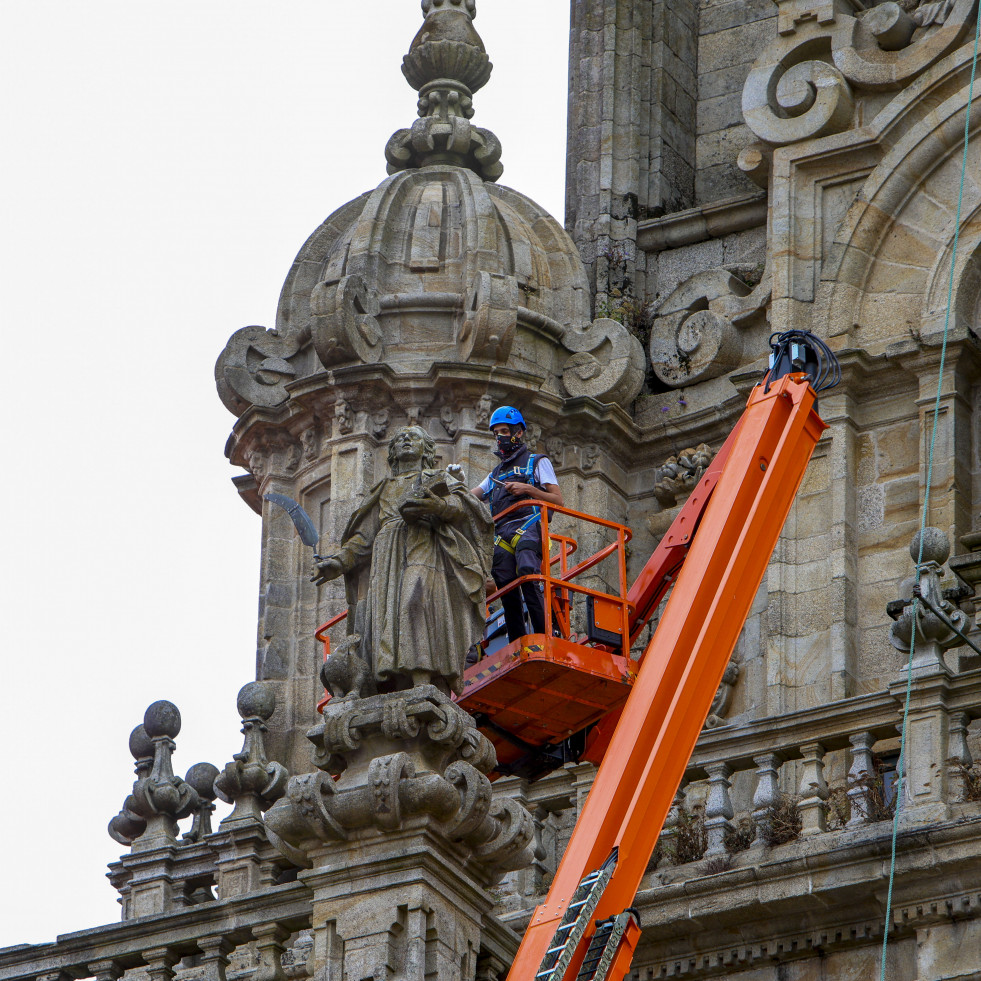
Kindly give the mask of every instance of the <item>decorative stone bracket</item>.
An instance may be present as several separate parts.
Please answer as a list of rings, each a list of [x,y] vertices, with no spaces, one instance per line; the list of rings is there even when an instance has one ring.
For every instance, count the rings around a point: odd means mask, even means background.
[[[476,274],[464,300],[464,318],[457,335],[458,348],[462,358],[468,361],[471,357],[488,358],[500,363],[508,362],[517,326],[520,292],[516,278],[512,276],[491,274],[483,271]]]
[[[380,309],[378,294],[366,285],[359,275],[344,276],[336,283],[319,282],[311,292],[310,305],[314,318],[313,335],[316,351],[323,365],[328,368],[347,361],[353,361],[371,364],[378,363],[383,354],[382,333],[377,317]]]
[[[219,396],[226,407],[237,416],[253,405],[270,408],[281,404],[289,398],[285,386],[296,377],[297,371],[292,361],[306,339],[303,335],[282,336],[276,331],[257,326],[248,326],[237,331],[232,335],[218,359],[215,368],[215,377]]]
[[[638,395],[643,385],[645,372],[643,349],[638,339],[622,324],[612,319],[600,318],[587,327],[567,329],[562,337],[562,345],[573,354],[565,362],[562,373],[563,384],[570,397],[587,396],[605,403],[615,403],[627,408]]]

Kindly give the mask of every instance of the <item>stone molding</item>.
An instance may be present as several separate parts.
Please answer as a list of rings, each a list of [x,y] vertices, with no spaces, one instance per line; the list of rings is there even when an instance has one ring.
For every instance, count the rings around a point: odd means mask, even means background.
[[[765,194],[755,194],[727,199],[658,217],[639,221],[637,228],[637,247],[648,254],[695,244],[714,238],[718,238],[765,225],[768,213],[768,201]]]

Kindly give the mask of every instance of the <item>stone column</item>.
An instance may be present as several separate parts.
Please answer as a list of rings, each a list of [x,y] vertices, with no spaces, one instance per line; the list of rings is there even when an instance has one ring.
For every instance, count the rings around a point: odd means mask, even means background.
[[[782,761],[781,754],[768,752],[753,757],[757,768],[756,773],[757,782],[752,801],[753,807],[752,815],[754,823],[756,841],[765,837],[765,826],[769,821],[772,810],[779,801],[779,767]]]
[[[800,788],[801,835],[805,836],[821,833],[827,830],[826,819],[826,802],[829,792],[823,773],[824,767],[824,748],[820,743],[812,742],[799,747],[803,758]]]
[[[573,0],[571,21],[569,130],[567,176],[566,225],[580,249],[600,308],[615,289],[643,302],[645,291],[645,257],[636,249],[637,221],[692,206],[694,193],[696,56],[698,7],[689,0]]]
[[[857,827],[868,822],[868,811],[867,796],[869,791],[868,782],[875,777],[871,749],[876,738],[869,732],[863,731],[850,736],[852,762],[848,772],[848,781],[849,817],[847,823],[847,827]]]
[[[709,789],[705,807],[705,824],[707,843],[706,856],[725,855],[725,834],[732,828],[731,819],[734,814],[729,792],[731,785],[729,778],[732,772],[730,766],[723,761],[705,765],[709,780]]]

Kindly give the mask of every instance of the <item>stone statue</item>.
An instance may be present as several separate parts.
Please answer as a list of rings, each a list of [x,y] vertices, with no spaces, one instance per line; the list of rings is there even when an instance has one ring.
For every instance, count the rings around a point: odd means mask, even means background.
[[[419,426],[400,427],[389,442],[390,476],[374,486],[345,529],[339,551],[319,559],[312,580],[320,584],[344,574],[349,611],[347,640],[325,663],[323,679],[335,697],[371,695],[376,683],[388,691],[431,683],[444,692],[460,691],[467,650],[482,637],[485,617],[484,590],[491,566],[493,524],[488,510],[451,472],[435,469],[435,440]]]

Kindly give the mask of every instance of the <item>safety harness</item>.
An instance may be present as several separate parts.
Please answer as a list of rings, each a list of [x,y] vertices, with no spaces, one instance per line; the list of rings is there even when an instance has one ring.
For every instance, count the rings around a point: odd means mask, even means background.
[[[541,455],[529,453],[525,446],[515,457],[512,462],[502,462],[492,473],[491,507],[492,515],[501,512],[514,503],[522,499],[504,490],[503,484],[509,481],[519,481],[536,487],[540,486],[536,471],[536,464]],[[495,534],[494,545],[514,554],[517,544],[527,531],[538,523],[540,516],[540,508],[536,506],[531,508],[528,517],[516,516],[506,521],[502,534]],[[517,526],[513,527],[513,521],[519,522]]]

